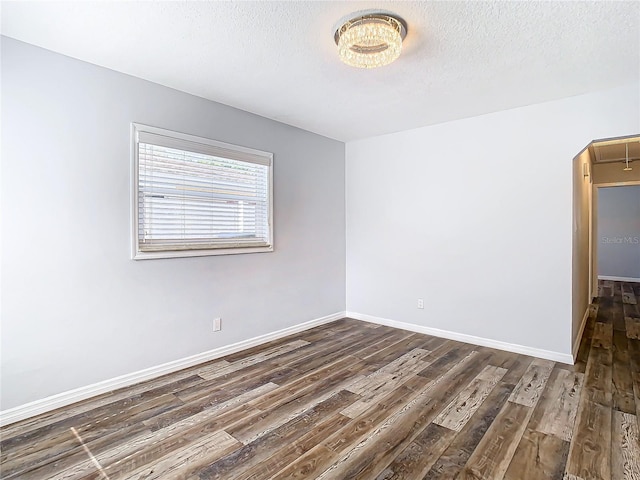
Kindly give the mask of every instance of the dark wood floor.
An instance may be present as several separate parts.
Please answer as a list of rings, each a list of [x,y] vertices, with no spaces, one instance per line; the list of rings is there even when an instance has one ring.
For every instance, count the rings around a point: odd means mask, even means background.
[[[320,478],[325,479],[570,479],[640,479],[639,411],[640,407],[640,285],[603,282],[584,336],[578,364],[571,366],[346,319],[168,376],[108,394],[4,428],[1,432],[1,470],[3,479],[153,479],[193,478],[214,479]]]

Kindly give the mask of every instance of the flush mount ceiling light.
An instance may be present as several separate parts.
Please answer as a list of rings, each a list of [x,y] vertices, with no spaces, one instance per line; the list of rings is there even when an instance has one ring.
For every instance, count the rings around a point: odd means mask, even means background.
[[[400,56],[402,45],[402,41],[405,37],[407,32],[406,22],[399,17],[389,14],[376,12],[353,16],[346,21],[335,31],[334,38],[338,48],[338,52],[341,60],[348,65],[360,68],[375,68],[390,64]]]

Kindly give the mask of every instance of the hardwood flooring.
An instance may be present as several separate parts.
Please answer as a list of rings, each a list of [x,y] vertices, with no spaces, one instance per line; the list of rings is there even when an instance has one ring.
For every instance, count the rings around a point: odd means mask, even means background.
[[[170,375],[104,395],[6,427],[1,430],[1,478],[6,479],[346,479],[557,479],[561,480],[640,479],[640,314],[638,307],[640,285],[602,282],[598,302],[592,307],[576,365],[571,366],[371,324],[345,319]]]

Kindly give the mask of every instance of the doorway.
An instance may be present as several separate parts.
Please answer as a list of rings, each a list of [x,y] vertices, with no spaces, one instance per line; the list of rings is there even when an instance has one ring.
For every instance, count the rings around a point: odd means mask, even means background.
[[[593,214],[596,218],[595,227],[595,238],[598,243],[597,250],[597,258],[593,259],[597,279],[601,280],[640,283],[640,183],[630,182],[628,185],[593,185],[596,190]]]
[[[583,331],[589,317],[590,306],[598,294],[598,277],[640,279],[640,271],[636,271],[634,252],[640,256],[640,228],[640,206],[636,207],[636,195],[640,190],[640,135],[591,141],[573,160],[573,219],[572,320],[572,351],[575,359],[578,352]],[[603,212],[606,216],[604,230],[599,228],[600,192],[604,198]],[[613,190],[621,187],[638,187],[634,190]],[[601,264],[600,253],[604,254]],[[637,237],[639,244],[634,244]]]

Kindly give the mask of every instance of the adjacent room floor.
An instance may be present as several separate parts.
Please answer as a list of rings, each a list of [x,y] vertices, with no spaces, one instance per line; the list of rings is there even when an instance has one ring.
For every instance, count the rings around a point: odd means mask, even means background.
[[[375,479],[469,478],[498,479],[640,479],[639,415],[640,411],[640,285],[602,282],[598,301],[587,324],[577,365],[571,366],[357,321],[345,319],[202,365],[61,409],[2,429],[1,475],[3,479],[137,479],[141,478],[260,479],[274,478]]]

